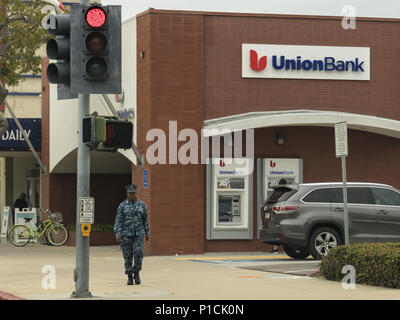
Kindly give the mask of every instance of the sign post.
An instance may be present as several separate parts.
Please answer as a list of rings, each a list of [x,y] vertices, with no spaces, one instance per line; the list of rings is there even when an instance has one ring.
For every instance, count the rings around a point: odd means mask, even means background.
[[[346,185],[347,181],[346,162],[346,158],[348,155],[348,145],[347,126],[346,122],[335,123],[335,139],[336,157],[338,158],[340,157],[342,161],[342,171],[343,187],[344,219],[344,225],[345,245],[349,245],[349,221],[348,216],[347,193],[347,187]]]
[[[10,207],[6,206],[5,208],[4,206],[3,216],[1,222],[2,220],[1,230],[1,234],[0,236],[2,241],[4,237],[5,239],[7,238],[8,228],[9,222],[8,224],[10,213]]]
[[[79,128],[78,139],[77,176],[77,208],[76,231],[76,267],[74,271],[75,290],[72,294],[72,298],[90,298],[92,296],[89,290],[89,237],[83,235],[81,228],[81,198],[90,196],[90,148],[83,143],[83,118],[90,113],[90,94],[79,94],[79,105],[78,124]]]

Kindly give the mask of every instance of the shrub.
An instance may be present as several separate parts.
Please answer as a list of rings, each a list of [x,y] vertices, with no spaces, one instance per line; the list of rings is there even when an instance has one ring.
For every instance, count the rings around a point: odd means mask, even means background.
[[[93,224],[91,230],[93,232],[113,232],[113,224]],[[66,229],[70,232],[75,232],[76,228],[76,225],[74,224],[70,224],[72,225],[65,225]]]
[[[324,277],[329,280],[340,281],[344,278],[345,274],[341,273],[343,266],[350,265],[355,268],[356,278],[356,283],[394,288],[400,288],[400,243],[360,243],[347,246],[339,246],[332,249],[327,256],[321,260],[320,270]]]

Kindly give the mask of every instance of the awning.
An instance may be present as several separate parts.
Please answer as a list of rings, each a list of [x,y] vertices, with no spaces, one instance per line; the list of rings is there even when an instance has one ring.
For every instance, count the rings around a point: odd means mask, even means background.
[[[203,121],[203,137],[215,136],[235,131],[268,127],[295,126],[318,126],[333,127],[335,123],[346,121],[349,129],[353,129],[370,132],[397,138],[400,138],[400,121],[391,119],[359,114],[330,111],[308,110],[290,110],[286,111],[276,111],[254,112],[240,114],[224,117],[207,120]]]

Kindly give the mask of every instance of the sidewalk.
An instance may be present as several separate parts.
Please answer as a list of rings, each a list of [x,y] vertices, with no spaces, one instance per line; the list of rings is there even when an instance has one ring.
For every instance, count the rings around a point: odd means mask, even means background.
[[[253,256],[266,255],[260,252],[248,253],[221,253],[186,256],[159,256],[145,257],[141,274],[142,285],[127,286],[123,266],[123,261],[119,246],[108,246],[106,247],[91,247],[90,252],[90,290],[95,299],[245,299],[400,299],[400,290],[358,285],[356,290],[344,290],[339,283],[316,278],[282,275],[275,273],[240,269],[223,265],[197,262],[178,258],[194,257]],[[75,264],[75,248],[69,247],[53,247],[30,244],[26,247],[16,248],[9,244],[0,244],[0,291],[26,299],[70,299],[70,295],[74,291],[73,272]],[[56,270],[56,290],[44,290],[41,283],[44,275],[41,271],[44,265],[53,265]]]

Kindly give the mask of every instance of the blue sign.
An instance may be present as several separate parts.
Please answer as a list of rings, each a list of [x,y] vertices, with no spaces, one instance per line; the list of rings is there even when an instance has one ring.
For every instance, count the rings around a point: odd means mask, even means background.
[[[145,189],[148,188],[148,172],[146,168],[144,171],[144,187]]]
[[[119,118],[122,119],[130,119],[134,118],[134,109],[132,108],[129,109],[119,110],[117,112]]]
[[[24,138],[23,133],[19,129],[13,119],[7,119],[9,126],[7,130],[0,139],[0,150],[5,151],[28,151],[29,147],[27,143]],[[23,119],[18,119],[22,127],[29,138],[32,144],[36,151],[41,151],[41,119],[33,118],[25,118]]]

